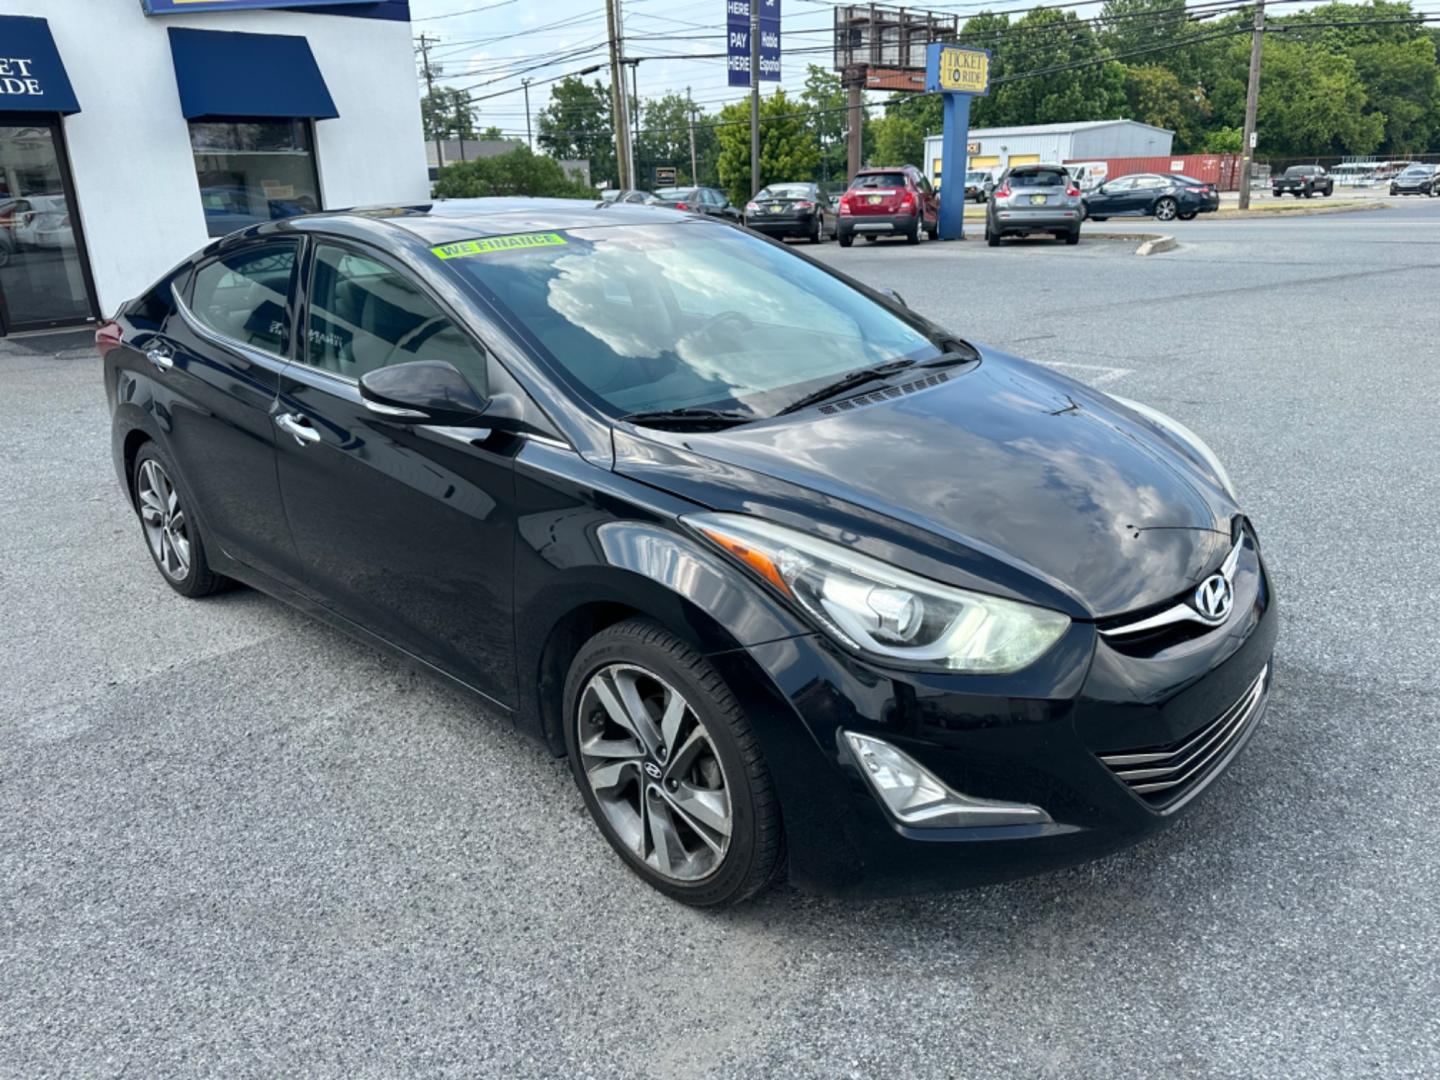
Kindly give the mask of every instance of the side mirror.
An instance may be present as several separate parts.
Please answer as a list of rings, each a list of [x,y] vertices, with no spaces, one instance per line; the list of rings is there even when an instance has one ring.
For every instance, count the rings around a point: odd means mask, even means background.
[[[360,377],[359,387],[363,404],[369,411],[393,420],[412,423],[462,426],[476,423],[489,404],[478,395],[458,369],[448,362],[419,360],[369,371]]]

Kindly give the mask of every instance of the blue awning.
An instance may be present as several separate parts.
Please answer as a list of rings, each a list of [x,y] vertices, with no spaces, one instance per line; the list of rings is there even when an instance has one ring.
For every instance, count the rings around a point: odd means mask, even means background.
[[[272,118],[335,118],[339,115],[305,37],[172,28],[168,30],[183,114],[187,119]]]
[[[0,111],[50,112],[72,114],[81,110],[54,42],[46,18],[24,16],[0,16],[0,85]]]

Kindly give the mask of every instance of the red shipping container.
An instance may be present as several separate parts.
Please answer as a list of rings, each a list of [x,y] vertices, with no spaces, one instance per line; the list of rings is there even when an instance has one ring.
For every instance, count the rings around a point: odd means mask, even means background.
[[[1221,190],[1238,190],[1240,154],[1204,154],[1182,155],[1154,156],[1119,158],[1071,159],[1063,164],[1102,162],[1107,166],[1106,179],[1141,173],[1183,174],[1205,182],[1217,184]]]

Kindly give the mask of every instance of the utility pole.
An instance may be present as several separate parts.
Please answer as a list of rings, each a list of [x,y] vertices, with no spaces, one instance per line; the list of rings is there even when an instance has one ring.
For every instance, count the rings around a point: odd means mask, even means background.
[[[606,0],[606,7],[609,38],[609,55],[611,80],[612,120],[615,131],[617,170],[617,186],[621,189],[634,188],[630,154],[630,137],[627,100],[623,79],[620,0]]]
[[[423,74],[427,87],[427,98],[433,98],[434,88],[434,74],[430,62],[428,50],[432,42],[438,43],[439,38],[432,38],[423,31],[419,38],[419,50],[422,56],[423,68]],[[435,142],[437,171],[444,166],[442,139],[438,123],[435,127]],[[431,108],[431,115],[434,116],[434,102],[431,100],[426,102]]]
[[[759,0],[749,0],[750,13],[749,34],[750,56],[750,83],[751,185],[750,194],[752,198],[759,192],[761,185],[759,95],[759,61],[760,57],[759,26]]]
[[[527,145],[533,153],[534,148],[528,90],[531,80],[528,76],[522,79],[522,84],[524,91],[524,95],[527,129]]]
[[[1256,126],[1264,28],[1265,24],[1264,0],[1257,0],[1254,15],[1251,53],[1242,144],[1242,159],[1238,208],[1244,210],[1249,208],[1255,145],[1257,140]]]
[[[846,69],[843,78],[847,95],[847,182],[854,177],[862,165],[863,99],[863,89],[866,78],[866,72],[864,66],[856,66],[856,70]]]
[[[465,133],[466,127],[464,120],[465,97],[458,94],[455,100],[456,110],[456,127],[461,163],[466,163]]]
[[[638,92],[638,58],[628,61],[631,67],[632,102],[634,107],[633,126],[632,155],[640,142],[640,100]]]
[[[693,185],[698,185],[698,172],[696,152],[694,110],[694,106],[690,89],[687,85],[687,94],[689,129],[689,138],[691,171],[690,180]]]

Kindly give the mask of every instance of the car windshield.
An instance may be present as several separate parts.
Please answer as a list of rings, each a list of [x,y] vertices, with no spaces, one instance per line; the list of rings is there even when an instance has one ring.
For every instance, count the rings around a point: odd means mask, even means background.
[[[906,177],[904,173],[898,172],[885,172],[857,175],[851,183],[851,189],[866,188],[888,188],[895,187],[904,188],[906,184]]]
[[[1285,176],[1290,177],[1299,177],[1313,174],[1316,171],[1314,167],[1308,166],[1292,166],[1286,170]]]
[[[704,222],[642,226],[594,227],[482,239],[437,247],[434,253],[489,300],[544,359],[583,396],[612,414],[701,407],[768,415],[849,371],[899,359],[928,359],[941,353],[927,336],[890,311],[808,261],[741,231]]]
[[[798,199],[813,198],[815,194],[815,189],[813,185],[801,183],[773,185],[764,189],[756,196],[756,200],[767,199]]]
[[[1413,166],[1406,169],[1402,175],[1411,176],[1428,176],[1432,170],[1427,166]]]
[[[1009,179],[1012,186],[1023,187],[1060,187],[1067,186],[1069,182],[1068,174],[1058,169],[1018,169],[1011,172]]]
[[[691,198],[696,194],[697,189],[682,188],[676,187],[664,187],[657,188],[654,194],[663,199],[673,200]]]

